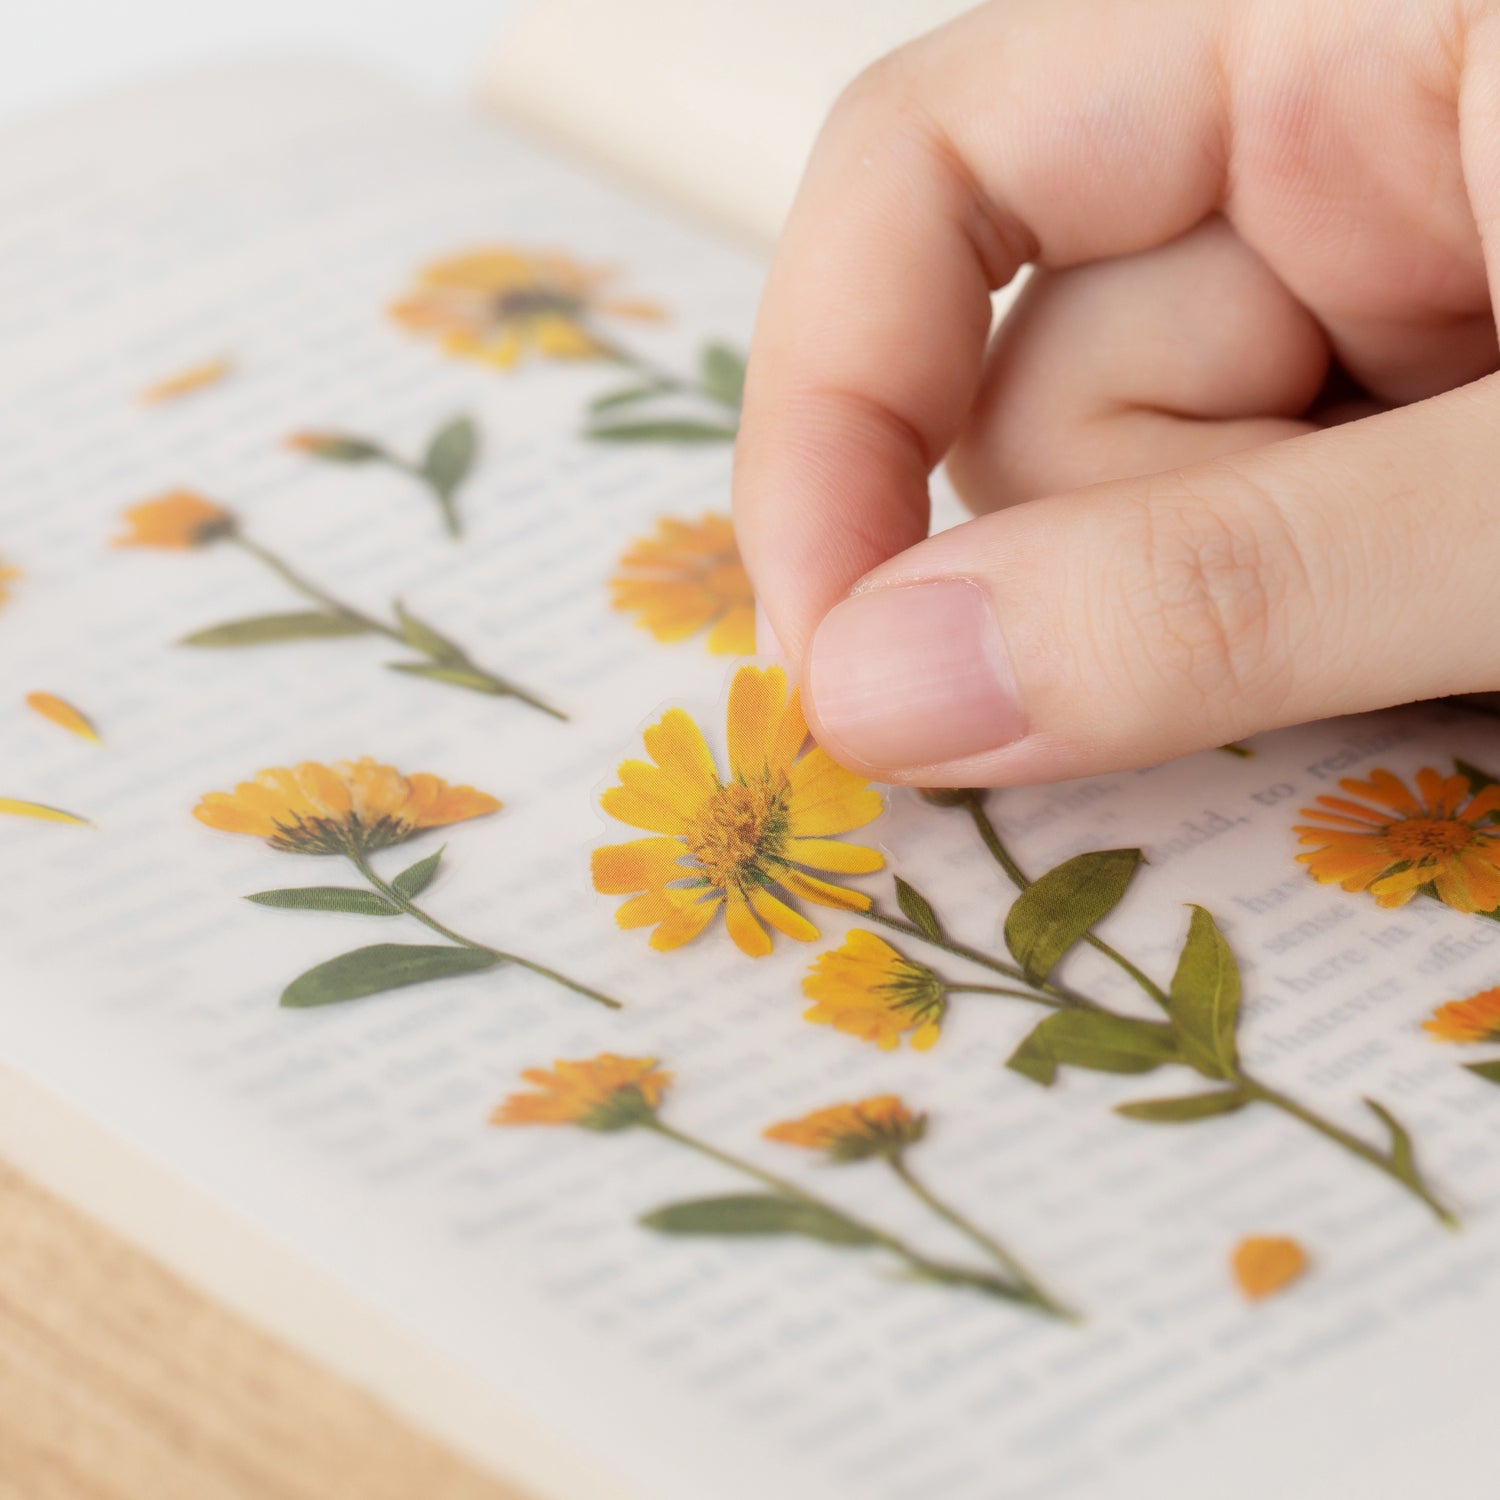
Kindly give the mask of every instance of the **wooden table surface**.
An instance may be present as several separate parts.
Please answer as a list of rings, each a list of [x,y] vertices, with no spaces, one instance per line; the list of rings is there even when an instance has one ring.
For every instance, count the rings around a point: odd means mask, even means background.
[[[0,1163],[0,1500],[431,1500],[524,1500],[519,1492],[485,1475],[400,1420],[388,1408],[221,1308],[135,1248]]]

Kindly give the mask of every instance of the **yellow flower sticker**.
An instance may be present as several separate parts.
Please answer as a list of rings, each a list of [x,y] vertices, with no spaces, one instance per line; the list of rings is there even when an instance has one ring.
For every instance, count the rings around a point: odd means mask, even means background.
[[[1232,1274],[1242,1293],[1251,1301],[1263,1300],[1284,1290],[1305,1275],[1310,1265],[1309,1257],[1299,1242],[1292,1238],[1279,1236],[1246,1237],[1237,1245],[1231,1257]]]
[[[95,743],[102,743],[102,738],[93,722],[77,708],[58,696],[44,692],[32,692],[26,696],[25,703],[36,713],[69,732]]]
[[[1500,907],[1500,828],[1494,820],[1500,812],[1500,786],[1489,786],[1474,794],[1468,777],[1424,768],[1417,773],[1415,793],[1388,770],[1374,770],[1367,781],[1348,778],[1339,784],[1350,797],[1320,796],[1302,815],[1319,822],[1294,828],[1301,844],[1318,847],[1297,856],[1314,878],[1351,892],[1368,891],[1383,908],[1405,905],[1422,887],[1430,885],[1438,900],[1463,913],[1488,912]]]
[[[866,911],[872,906],[868,895],[822,878],[824,874],[855,875],[877,871],[885,863],[879,851],[832,837],[869,824],[882,812],[882,799],[863,778],[842,768],[818,747],[803,753],[808,736],[796,690],[789,694],[783,670],[741,667],[733,678],[727,712],[730,779],[722,780],[702,730],[684,710],[672,709],[643,736],[650,761],[628,760],[619,767],[619,784],[603,793],[604,812],[654,836],[596,850],[592,860],[593,885],[603,894],[629,896],[616,914],[620,927],[654,927],[650,945],[660,951],[679,947],[702,933],[722,908],[730,937],[745,954],[758,957],[772,951],[768,926],[802,942],[818,937],[818,929],[787,902],[790,896],[845,911]]]
[[[88,819],[51,806],[25,800],[0,797],[0,815],[11,816],[42,821],[84,825],[90,824]]]
[[[671,1075],[659,1070],[656,1058],[629,1058],[606,1053],[589,1060],[555,1062],[553,1070],[527,1069],[520,1075],[534,1090],[511,1095],[492,1112],[491,1123],[498,1125],[567,1124],[605,1133],[628,1128],[653,1118],[670,1083]]]
[[[922,1139],[926,1130],[926,1116],[912,1112],[897,1095],[882,1095],[854,1103],[841,1104],[818,1110],[801,1118],[772,1125],[763,1132],[768,1140],[824,1153],[835,1163],[860,1161],[879,1156],[895,1156]]]
[[[137,400],[145,406],[162,404],[208,388],[221,382],[233,371],[234,362],[225,356],[194,365],[146,387],[138,393]]]
[[[1500,988],[1490,988],[1463,1000],[1445,1002],[1423,1024],[1423,1030],[1438,1040],[1456,1043],[1475,1043],[1500,1040]]]
[[[126,509],[123,514],[129,530],[114,539],[115,546],[185,550],[204,546],[235,533],[239,523],[233,513],[193,491],[177,490]]]
[[[755,602],[749,578],[740,556],[729,517],[708,512],[696,521],[662,518],[654,534],[635,541],[618,561],[619,571],[610,583],[613,608],[636,616],[637,623],[662,643],[675,643],[708,629],[707,649],[721,655],[750,655],[755,650]]]
[[[802,982],[805,995],[816,1003],[803,1014],[809,1022],[828,1025],[878,1045],[883,1050],[893,1050],[908,1033],[914,1050],[927,1051],[938,1039],[947,1004],[947,986],[931,968],[909,959],[877,935],[857,928],[850,932],[841,946],[820,956]]]

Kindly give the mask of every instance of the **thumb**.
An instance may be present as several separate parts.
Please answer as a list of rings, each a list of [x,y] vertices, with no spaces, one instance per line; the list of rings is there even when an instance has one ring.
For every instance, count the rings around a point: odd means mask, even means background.
[[[804,695],[813,732],[837,759],[882,779],[934,785],[1005,785],[1066,778],[1146,765],[1273,727],[1439,695],[1500,688],[1500,652],[1487,622],[1500,571],[1500,508],[1493,478],[1500,469],[1500,377],[1492,377],[1418,405],[1200,465],[1041,499],[977,519],[920,543],[871,572],[821,620],[811,644]]]

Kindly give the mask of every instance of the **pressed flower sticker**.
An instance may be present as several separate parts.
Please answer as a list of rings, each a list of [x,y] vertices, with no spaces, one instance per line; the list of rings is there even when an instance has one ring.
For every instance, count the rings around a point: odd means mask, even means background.
[[[34,692],[26,695],[25,702],[34,712],[68,732],[95,743],[102,743],[102,739],[96,727],[90,719],[72,704],[54,694],[43,692]]]
[[[48,822],[82,825],[89,825],[88,819],[52,806],[26,800],[0,797],[0,816],[8,816]]]
[[[146,387],[138,393],[137,400],[144,405],[157,405],[166,403],[208,388],[221,382],[233,372],[234,362],[225,356],[202,362],[187,368]]]
[[[302,911],[330,911],[366,917],[411,917],[444,940],[438,945],[380,944],[355,950],[319,965],[294,980],[280,997],[283,1007],[302,1008],[352,1000],[417,983],[516,965],[612,1009],[618,1002],[533,960],[462,936],[432,916],[415,900],[438,875],[442,848],[388,879],[376,871],[371,856],[434,829],[486,816],[501,808],[495,797],[469,786],[454,786],[431,773],[406,774],[366,757],[330,765],[313,762],[267,769],[230,792],[206,793],[193,811],[200,822],[221,831],[261,838],[275,850],[308,856],[339,856],[347,859],[369,887],[302,886],[253,893],[248,899],[261,905]]]
[[[1478,1043],[1500,1040],[1500,988],[1491,988],[1463,1000],[1445,1002],[1423,1024],[1423,1029],[1437,1040],[1454,1043]]]
[[[620,558],[617,573],[610,584],[613,608],[634,615],[638,624],[662,643],[676,643],[707,629],[707,649],[718,655],[750,655],[755,649],[755,603],[750,581],[739,553],[729,517],[708,513],[695,521],[667,518],[660,521],[654,534],[635,541]]]
[[[116,546],[187,550],[198,548],[237,534],[238,522],[233,513],[192,491],[176,490],[126,509],[122,516],[128,529],[113,540]]]
[[[947,1005],[948,986],[931,968],[909,959],[877,935],[858,929],[850,932],[841,947],[821,955],[803,981],[803,992],[816,1003],[803,1014],[805,1019],[816,1024],[826,1024],[889,1050],[898,1046],[903,1036],[909,1034],[913,1050],[925,1051],[937,1042]]]
[[[1305,1251],[1296,1239],[1278,1236],[1245,1237],[1236,1247],[1231,1258],[1231,1270],[1236,1283],[1248,1300],[1261,1301],[1285,1290],[1306,1274],[1310,1263]]]
[[[933,1195],[914,1175],[905,1156],[925,1135],[926,1121],[892,1095],[818,1111],[803,1120],[775,1125],[764,1133],[772,1139],[825,1152],[830,1160],[848,1163],[879,1157],[934,1215],[969,1238],[994,1266],[979,1269],[938,1261],[902,1239],[786,1179],[662,1119],[661,1110],[671,1079],[654,1058],[632,1058],[606,1053],[590,1059],[556,1062],[552,1069],[530,1068],[520,1075],[530,1089],[510,1095],[489,1116],[494,1126],[570,1126],[600,1134],[643,1130],[749,1180],[758,1191],[677,1202],[643,1215],[640,1225],[662,1236],[761,1240],[770,1237],[802,1237],[830,1248],[884,1250],[894,1257],[908,1278],[944,1287],[963,1288],[1052,1317],[1072,1318],[1003,1247]]]
[[[1415,793],[1388,770],[1373,770],[1369,780],[1345,779],[1339,784],[1348,797],[1319,796],[1315,807],[1303,809],[1303,816],[1318,822],[1294,828],[1301,844],[1318,847],[1297,856],[1315,879],[1353,892],[1368,891],[1382,907],[1400,907],[1425,888],[1451,908],[1468,913],[1493,911],[1500,906],[1500,786],[1487,786],[1474,793],[1469,777],[1424,768],[1417,773]]]
[[[727,718],[730,779],[722,779],[701,729],[685,711],[674,708],[644,734],[649,761],[628,760],[619,767],[619,784],[605,791],[601,804],[608,815],[654,836],[596,850],[592,863],[594,887],[603,894],[629,896],[616,915],[621,927],[654,927],[650,946],[663,950],[679,947],[702,933],[722,909],[730,937],[750,957],[771,952],[770,927],[802,942],[816,938],[819,930],[787,901],[795,897],[839,910],[866,911],[872,903],[864,893],[827,880],[824,874],[853,875],[878,871],[885,863],[879,851],[832,837],[869,824],[883,809],[880,795],[816,747],[803,753],[808,735],[795,689],[789,695],[783,670],[741,667],[732,680]]]

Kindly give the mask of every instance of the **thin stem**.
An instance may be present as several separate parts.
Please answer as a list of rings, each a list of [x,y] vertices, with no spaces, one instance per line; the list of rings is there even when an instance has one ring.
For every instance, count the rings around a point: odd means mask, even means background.
[[[961,1282],[1006,1300],[1056,1313],[1051,1303],[1036,1302],[1029,1287],[1015,1285],[1002,1279],[965,1271],[928,1258],[896,1236],[873,1225],[789,1181],[662,1121],[657,1115],[644,1123],[646,1128],[730,1170],[760,1183],[778,1196],[814,1208],[839,1219],[902,1259],[915,1271],[948,1282]]]
[[[1034,884],[1010,854],[989,817],[980,793],[970,791],[963,803],[988,851],[1018,890],[1024,891]],[[1149,998],[1163,1009],[1169,1009],[1169,1000],[1165,991],[1128,958],[1094,933],[1084,934],[1084,941],[1111,961],[1136,983]]]
[[[1077,1314],[1053,1297],[1021,1261],[1002,1245],[937,1196],[912,1170],[904,1152],[887,1157],[891,1170],[909,1191],[933,1213],[971,1241],[1025,1291],[1030,1301],[1060,1317],[1076,1320]]]
[[[684,378],[658,365],[624,345],[603,338],[590,331],[602,355],[634,371],[662,392],[695,395],[731,412],[738,419],[741,407],[714,392],[698,380]]]
[[[449,681],[454,685],[499,696],[511,696],[560,721],[566,721],[567,715],[522,687],[475,664],[461,648],[447,642],[442,653],[416,645],[397,627],[366,614],[332,595],[297,571],[276,554],[237,531],[232,538],[236,544],[263,564],[290,587],[331,614],[422,654],[437,668],[450,670],[453,674]]]
[[[348,856],[355,867],[377,892],[407,915],[456,945],[493,956],[498,961],[517,965],[611,1009],[623,1009],[620,1002],[555,970],[510,952],[481,943],[460,934],[433,917],[376,872],[364,852],[350,852]]]
[[[1019,999],[1036,1003],[1051,1003],[1049,997],[1039,996],[1033,991],[996,986],[961,984],[954,984],[943,981],[943,988],[946,994],[975,994],[999,996]]]

